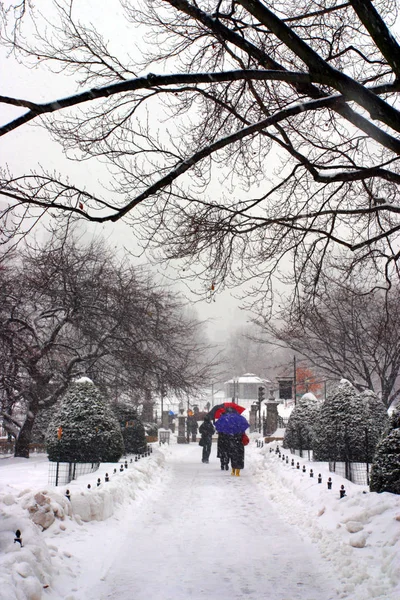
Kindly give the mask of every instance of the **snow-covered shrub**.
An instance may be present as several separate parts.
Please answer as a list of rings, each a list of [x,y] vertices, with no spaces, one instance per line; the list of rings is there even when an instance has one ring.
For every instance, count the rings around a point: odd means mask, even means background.
[[[142,423],[139,419],[135,419],[134,421],[128,422],[126,426],[122,431],[123,438],[125,447],[125,453],[129,454],[133,453],[138,454],[146,451],[147,444],[146,441],[146,434],[145,429]]]
[[[389,420],[388,417],[387,409],[382,402],[372,390],[366,390],[360,393],[360,397],[366,417],[368,432],[368,462],[372,462],[374,457],[377,445],[381,439],[384,431],[388,425]]]
[[[372,466],[370,484],[370,490],[377,492],[390,492],[396,494],[400,494],[400,406],[394,410],[391,416],[389,426],[387,430],[378,444]]]
[[[129,403],[120,402],[112,405],[112,409],[116,416],[121,428],[126,454],[138,454],[146,451],[147,444],[146,439],[146,433],[144,425],[138,417],[136,407],[130,405]]]
[[[123,453],[124,448],[120,425],[113,413],[92,381],[87,378],[82,378],[71,384],[61,400],[59,408],[52,418],[46,436],[46,445],[50,461],[71,462],[117,462]],[[59,440],[58,434],[62,429],[62,434]]]
[[[320,403],[312,393],[306,393],[297,401],[296,405],[290,415],[285,431],[283,443],[284,448],[303,450],[313,450],[315,434],[314,427],[320,408]]]
[[[322,405],[316,424],[316,434],[314,448],[314,460],[323,461],[333,460],[348,462],[371,462],[378,441],[387,421],[387,414],[384,406],[373,392],[367,391],[360,394],[348,380],[341,380],[341,382]]]

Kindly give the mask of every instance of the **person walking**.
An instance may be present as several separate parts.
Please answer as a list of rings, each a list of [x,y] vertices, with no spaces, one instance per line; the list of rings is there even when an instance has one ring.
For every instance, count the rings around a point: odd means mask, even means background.
[[[216,428],[219,433],[227,434],[229,460],[230,460],[232,469],[231,474],[236,476],[240,476],[240,472],[244,467],[244,445],[242,439],[244,433],[249,426],[249,424],[243,416],[231,408],[226,408],[225,411],[216,422]]]
[[[212,436],[215,431],[214,427],[209,416],[205,415],[203,423],[200,426],[199,431],[201,438],[199,443],[202,447],[202,462],[208,464],[211,451],[212,441]]]
[[[218,432],[217,454],[217,458],[220,458],[221,470],[229,470],[229,434],[221,433],[223,432]]]

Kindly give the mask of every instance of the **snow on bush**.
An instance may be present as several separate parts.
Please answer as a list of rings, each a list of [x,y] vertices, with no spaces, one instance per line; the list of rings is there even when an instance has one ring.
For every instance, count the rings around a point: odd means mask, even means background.
[[[81,378],[70,385],[49,425],[46,436],[46,445],[50,461],[71,462],[117,462],[124,452],[123,441],[119,423],[111,410],[107,405],[100,392],[89,378]],[[62,433],[60,439],[58,436],[58,432]]]
[[[342,379],[340,383],[322,404],[316,424],[315,430],[314,459],[321,461],[334,460],[338,461],[371,462],[378,441],[387,423],[387,413],[385,407],[373,392],[367,391],[360,394],[349,381]]]
[[[390,423],[387,431],[378,445],[374,459],[371,472],[370,489],[376,492],[390,492],[396,494],[400,494],[400,405],[393,412],[390,418]]]
[[[314,428],[321,404],[312,393],[306,393],[297,401],[296,405],[291,413],[285,432],[283,443],[283,448],[299,449],[299,451],[313,449],[315,434]]]

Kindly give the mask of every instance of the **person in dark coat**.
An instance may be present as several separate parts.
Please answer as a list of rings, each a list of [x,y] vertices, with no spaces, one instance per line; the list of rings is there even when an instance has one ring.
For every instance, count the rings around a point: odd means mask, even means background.
[[[244,458],[245,454],[244,447],[242,440],[243,432],[238,434],[231,434],[228,441],[229,447],[229,456],[231,463],[232,470],[231,474],[238,476],[240,475],[240,470],[244,468]]]
[[[198,424],[195,416],[192,416],[190,422],[190,431],[192,438],[192,442],[196,442],[196,438],[198,430]]]
[[[242,441],[243,434],[249,426],[248,421],[229,406],[217,421],[216,424],[216,428],[220,435],[222,433],[227,436],[227,444],[229,459],[231,463],[232,470],[231,474],[233,475],[240,476],[240,470],[244,468],[244,445]]]
[[[221,466],[221,470],[229,470],[229,459],[230,461],[229,452],[229,435],[218,431],[217,455],[220,460]]]
[[[212,441],[212,435],[214,434],[215,430],[208,415],[205,415],[203,423],[200,425],[199,432],[201,436],[200,444],[202,445],[202,462],[208,464],[211,451]]]

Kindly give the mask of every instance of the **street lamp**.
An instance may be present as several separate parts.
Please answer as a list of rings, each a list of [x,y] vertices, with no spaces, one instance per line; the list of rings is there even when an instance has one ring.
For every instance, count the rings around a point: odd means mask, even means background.
[[[259,433],[261,433],[261,404],[265,399],[265,392],[264,387],[259,386],[258,391],[258,425]]]

